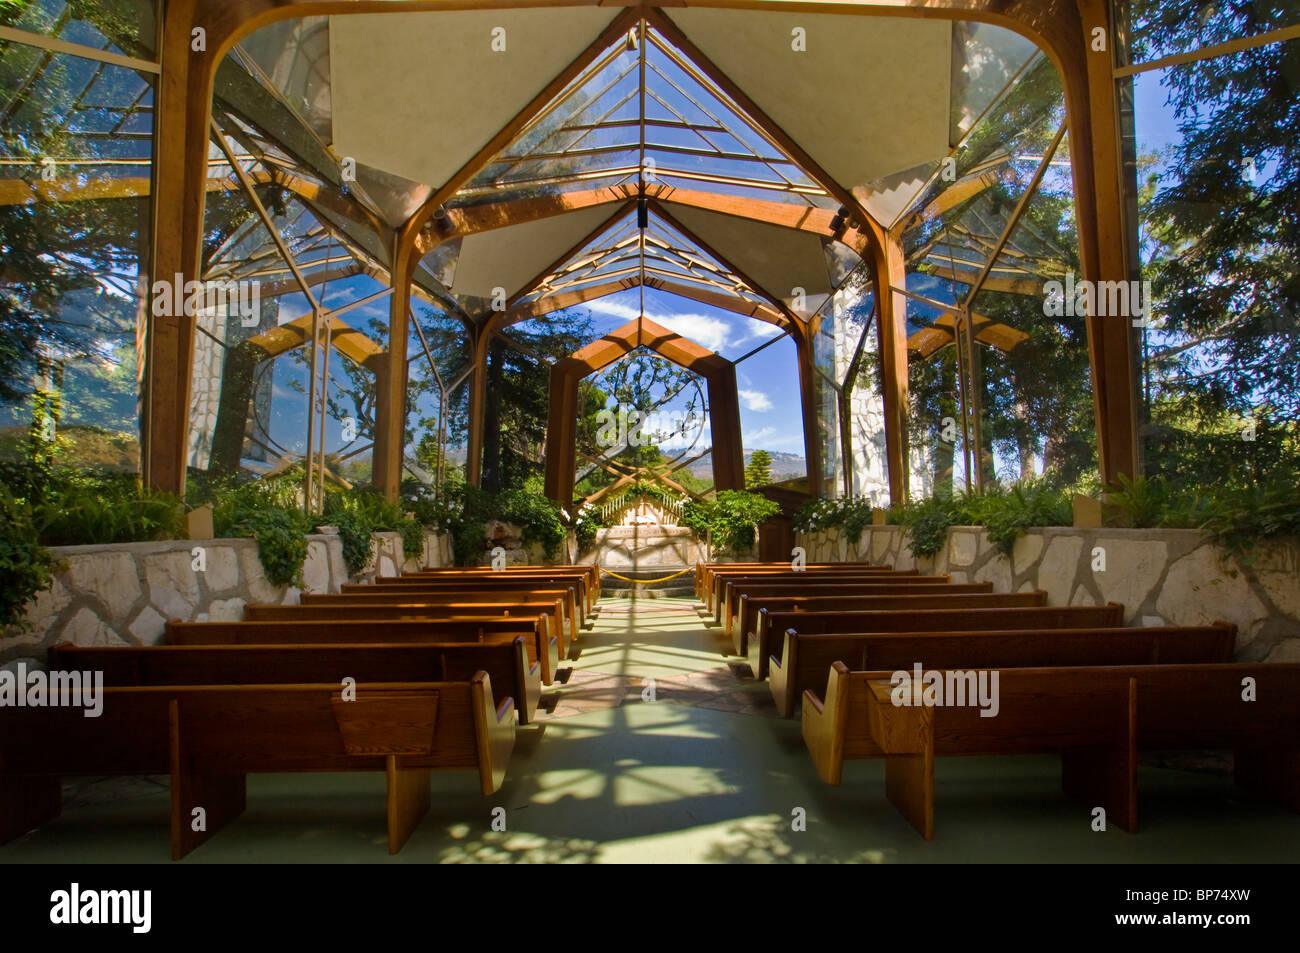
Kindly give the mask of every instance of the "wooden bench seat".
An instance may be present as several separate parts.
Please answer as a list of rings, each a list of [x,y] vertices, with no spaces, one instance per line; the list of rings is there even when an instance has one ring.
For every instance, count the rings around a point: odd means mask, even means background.
[[[807,690],[824,696],[831,665],[838,660],[854,671],[877,670],[910,670],[917,662],[927,669],[964,668],[1006,668],[1229,662],[1236,638],[1235,625],[1218,623],[1212,626],[1181,627],[997,630],[988,631],[826,634],[804,634],[791,629],[786,632],[779,652],[770,656],[767,677],[778,710],[784,718],[798,714],[800,699]]]
[[[804,607],[804,602],[810,598],[840,596],[848,599],[896,594],[963,594],[992,593],[992,582],[956,583],[944,581],[944,577],[913,576],[901,579],[897,582],[874,581],[866,583],[816,583],[809,585],[745,585],[738,588],[730,627],[725,630],[732,636],[736,656],[746,654],[747,639],[756,632],[757,611],[765,606],[777,611],[789,611]]]
[[[377,576],[371,585],[410,585],[440,587],[453,587],[459,585],[470,587],[487,587],[508,586],[516,589],[529,587],[540,588],[547,586],[572,587],[577,596],[579,610],[585,613],[595,609],[596,592],[591,585],[588,574],[561,570],[537,571],[497,571],[485,570],[461,574],[441,573],[415,573],[396,576]]]
[[[507,576],[526,573],[572,574],[584,578],[593,609],[601,594],[601,572],[596,564],[576,564],[567,566],[553,566],[527,565],[508,568],[503,571],[493,570],[489,567],[431,567],[422,569],[412,573],[403,573],[402,577],[421,576],[452,578],[458,575],[471,578],[489,572]]]
[[[452,618],[428,620],[349,620],[319,621],[303,620],[256,622],[184,622],[173,620],[166,624],[165,643],[176,645],[229,644],[257,645],[376,643],[482,642],[492,644],[509,644],[518,636],[525,636],[530,662],[538,663],[543,685],[553,684],[558,666],[558,643],[550,634],[546,619],[496,618]]]
[[[101,716],[88,719],[78,707],[0,708],[0,842],[6,842],[57,817],[61,810],[61,777],[171,774],[171,857],[180,859],[242,813],[246,805],[246,777],[249,773],[376,771],[387,773],[388,850],[397,852],[430,807],[430,770],[474,770],[483,795],[499,790],[514,743],[516,715],[511,699],[495,705],[489,677],[480,671],[469,681],[358,684],[354,701],[343,700],[340,685],[151,686],[105,688]],[[205,830],[195,831],[195,810],[204,811]]]
[[[809,573],[820,576],[849,574],[856,575],[879,573],[894,575],[900,574],[890,567],[882,566],[845,564],[839,565],[806,566],[800,571],[793,570],[788,563],[780,566],[744,568],[717,568],[710,573],[703,587],[702,600],[708,607],[713,608],[720,593],[721,586],[724,580],[743,577],[755,580],[778,580],[784,578],[798,579]]]
[[[748,658],[752,669],[767,677],[771,654],[776,651],[786,631],[793,628],[802,634],[891,632],[953,632],[979,630],[1093,628],[1123,626],[1123,605],[1111,603],[1105,606],[1015,606],[1000,608],[930,608],[893,612],[888,610],[804,611],[759,611],[756,635],[750,640]]]
[[[768,577],[758,580],[743,578],[720,581],[719,611],[715,615],[715,621],[723,625],[725,634],[732,634],[734,622],[740,615],[742,601],[746,595],[790,595],[811,594],[814,589],[828,589],[827,595],[862,593],[867,594],[886,594],[891,591],[902,591],[919,588],[928,593],[934,587],[946,587],[961,585],[976,588],[953,591],[992,592],[992,583],[974,583],[954,584],[947,574],[924,575],[910,573],[897,575],[875,574],[864,576],[849,574],[837,574],[833,576],[791,577]],[[747,631],[752,631],[754,624],[751,620]]]
[[[562,601],[523,600],[517,601],[482,602],[468,601],[474,597],[458,597],[453,601],[445,601],[437,597],[428,598],[416,593],[390,597],[383,594],[369,596],[364,594],[333,596],[323,600],[314,599],[296,606],[250,604],[245,607],[245,618],[249,620],[338,619],[408,619],[520,617],[531,618],[545,615],[551,636],[557,640],[559,659],[569,659],[572,634],[577,629],[564,624]]]
[[[909,591],[880,595],[816,597],[787,606],[780,604],[763,606],[769,613],[796,614],[803,612],[838,611],[842,612],[883,611],[911,612],[921,610],[1022,608],[1047,606],[1047,592],[1042,590],[1012,593],[977,592],[971,593],[930,592],[926,586],[924,592]],[[768,677],[770,655],[779,650],[785,630],[759,625],[756,621],[754,637],[740,640],[738,627],[732,642],[742,647],[754,677],[761,680]]]
[[[706,563],[696,561],[695,566],[695,594],[703,602],[707,602],[706,595],[715,572],[731,569],[783,569],[790,569],[790,563]],[[804,563],[803,569],[836,569],[842,566],[857,568],[879,568],[877,563]]]
[[[755,574],[747,573],[719,573],[714,575],[707,604],[717,622],[721,623],[728,590],[742,584],[775,583],[785,581],[790,584],[822,582],[833,582],[850,583],[854,581],[869,582],[921,575],[914,571],[900,572],[885,568],[864,568],[851,571],[828,570],[824,569],[806,570],[797,573],[788,571]],[[946,575],[942,581],[949,581]]]
[[[265,645],[180,645],[84,647],[59,642],[49,650],[50,670],[103,672],[104,684],[111,687],[218,684],[340,684],[345,677],[360,683],[469,681],[479,671],[487,672],[498,698],[513,698],[521,724],[533,722],[541,694],[540,664],[529,660],[525,637],[519,636],[509,643],[452,642]]]
[[[457,580],[454,584],[445,582],[423,583],[412,581],[400,583],[390,582],[358,584],[344,583],[337,594],[304,594],[303,604],[322,600],[326,595],[367,596],[372,595],[397,596],[419,593],[421,597],[478,601],[492,599],[515,601],[539,598],[548,600],[559,599],[564,603],[564,620],[575,632],[584,624],[586,616],[578,590],[574,585],[553,582],[543,583],[534,586],[524,583],[503,581],[494,585],[490,580]]]
[[[888,672],[851,672],[839,661],[830,670],[825,703],[810,692],[804,695],[803,735],[822,779],[838,785],[845,758],[885,757],[887,797],[926,839],[934,837],[934,759],[950,755],[1062,754],[1062,789],[1086,808],[1104,807],[1107,821],[1131,832],[1137,829],[1137,755],[1140,750],[1221,749],[1233,751],[1236,782],[1295,811],[1300,811],[1300,663],[1249,663],[1008,669],[999,671],[997,717],[981,717],[979,708],[968,706],[895,706]],[[1246,678],[1254,683],[1254,701],[1243,699]]]

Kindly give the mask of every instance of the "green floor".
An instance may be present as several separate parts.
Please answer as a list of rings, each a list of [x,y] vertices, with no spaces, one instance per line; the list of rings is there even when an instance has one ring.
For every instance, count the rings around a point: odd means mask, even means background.
[[[254,776],[249,779],[249,810],[183,862],[690,862],[694,861],[1019,862],[1294,862],[1300,854],[1300,817],[1249,797],[1223,777],[1152,768],[1140,772],[1142,833],[1092,832],[1087,808],[1060,795],[1058,759],[1049,757],[944,759],[937,766],[936,838],[924,842],[885,800],[880,762],[850,762],[840,789],[819,782],[800,739],[799,723],[775,718],[765,684],[739,679],[719,653],[721,636],[704,623],[690,600],[604,601],[594,627],[584,634],[571,682],[555,691],[553,713],[521,731],[504,788],[493,798],[480,797],[471,774],[435,776],[434,809],[397,857],[385,853],[384,780],[380,774]],[[58,822],[0,849],[0,863],[79,862],[169,862],[166,780],[122,779],[80,786]],[[506,831],[492,831],[492,811],[504,806]],[[790,829],[796,808],[806,815],[806,831]],[[642,700],[653,686],[655,701]]]

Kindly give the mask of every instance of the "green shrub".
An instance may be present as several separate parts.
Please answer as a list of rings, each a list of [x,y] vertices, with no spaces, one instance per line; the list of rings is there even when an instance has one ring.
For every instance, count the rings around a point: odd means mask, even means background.
[[[38,512],[40,540],[47,545],[58,546],[104,544],[184,538],[187,532],[185,504],[175,495],[142,488],[133,474],[85,473],[47,490]]]
[[[718,493],[713,501],[691,501],[684,505],[681,524],[689,527],[699,535],[710,534],[714,545],[721,551],[728,551],[737,554],[746,552],[754,546],[757,526],[780,513],[780,506],[760,494],[734,490],[726,490]]]
[[[1012,555],[1016,541],[1031,527],[1070,526],[1073,522],[1073,512],[1070,495],[1040,478],[1023,480],[1006,490],[998,490],[968,499],[968,511],[974,523],[984,526],[991,543],[1009,559]]]
[[[1253,549],[1260,541],[1289,537],[1300,539],[1300,488],[1287,480],[1278,480],[1267,484],[1239,489],[1228,489],[1221,491],[1203,505],[1200,527],[1228,556],[1234,556],[1248,566],[1253,560]]]
[[[909,546],[915,557],[934,557],[946,546],[948,530],[951,526],[962,524],[967,509],[958,497],[936,496],[924,501],[912,502],[889,508],[888,521],[907,529]]]
[[[0,630],[13,624],[26,628],[30,625],[24,617],[25,605],[39,592],[49,587],[57,564],[51,553],[38,542],[36,522],[31,507],[27,502],[16,497],[7,486],[0,485]]]
[[[301,513],[275,508],[246,512],[232,531],[235,536],[252,536],[259,546],[259,558],[270,582],[277,586],[302,585],[301,571],[307,555],[308,547],[306,534],[309,529],[308,521]]]
[[[354,576],[361,572],[369,561],[372,552],[371,541],[371,526],[364,516],[353,510],[343,509],[336,512],[328,517],[330,524],[337,527],[341,542],[344,562],[349,574]]]
[[[538,543],[542,545],[546,558],[553,560],[559,553],[567,535],[567,529],[560,513],[560,508],[555,502],[526,490],[512,490],[501,493],[497,503],[498,518],[522,527],[522,541],[527,544]]]
[[[846,498],[809,501],[803,504],[796,511],[792,526],[798,531],[813,532],[838,527],[844,530],[848,539],[856,544],[865,528],[873,523],[874,507],[872,499],[865,497]]]

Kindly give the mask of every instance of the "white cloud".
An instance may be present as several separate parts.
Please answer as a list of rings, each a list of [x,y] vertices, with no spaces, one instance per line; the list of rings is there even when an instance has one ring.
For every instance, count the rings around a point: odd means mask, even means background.
[[[719,352],[730,344],[730,329],[725,322],[702,314],[692,313],[679,313],[670,315],[646,315],[654,322],[714,352]]]
[[[745,443],[751,446],[757,446],[776,434],[775,428],[771,427],[764,427],[754,433],[745,435]]]
[[[754,390],[740,389],[738,393],[740,400],[746,409],[757,412],[764,412],[772,409],[773,405],[767,395],[760,391]]]
[[[730,322],[699,312],[675,312],[665,313],[648,308],[644,315],[650,320],[716,353],[750,343],[757,344],[782,334],[780,328],[756,319],[738,319]],[[593,314],[629,321],[637,319],[642,313],[636,304],[605,298],[590,301],[587,306]]]
[[[587,308],[595,314],[618,318],[628,321],[638,318],[641,312],[638,307],[607,298],[600,298],[587,303]]]

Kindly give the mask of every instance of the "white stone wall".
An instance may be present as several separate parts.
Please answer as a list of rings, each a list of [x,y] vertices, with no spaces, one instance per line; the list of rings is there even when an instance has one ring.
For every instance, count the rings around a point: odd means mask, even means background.
[[[13,626],[0,632],[0,663],[23,658],[44,659],[47,648],[60,640],[81,645],[146,645],[161,642],[166,621],[231,621],[241,619],[247,603],[295,604],[302,590],[272,585],[266,577],[253,539],[212,539],[50,548],[65,566],[57,573],[50,588],[37,595],[27,609],[28,628]],[[339,536],[308,536],[308,553],[302,572],[306,592],[338,592],[342,583],[451,563],[448,541],[438,534],[426,533],[424,557],[404,559],[400,533],[375,533],[370,564],[357,576],[348,578]],[[204,550],[201,563],[194,550]]]
[[[855,545],[840,528],[797,535],[798,544],[806,548],[808,562],[864,561],[951,575],[953,582],[991,581],[996,592],[1044,589],[1052,605],[1096,605],[1114,601],[1125,605],[1125,620],[1131,625],[1200,625],[1221,619],[1238,625],[1236,656],[1242,660],[1300,661],[1300,542],[1278,541],[1257,546],[1250,566],[1235,560],[1223,561],[1221,552],[1197,530],[1171,530],[1046,528],[1032,530],[1018,540],[1010,561],[993,546],[982,527],[950,527],[945,548],[934,557],[918,559],[912,555],[900,526],[867,527]],[[1094,569],[1099,553],[1104,553],[1104,570]]]
[[[598,530],[593,545],[578,557],[577,563],[587,565],[596,564],[616,570],[674,568],[689,566],[704,558],[704,546],[690,529],[683,527],[655,526],[617,526]]]

